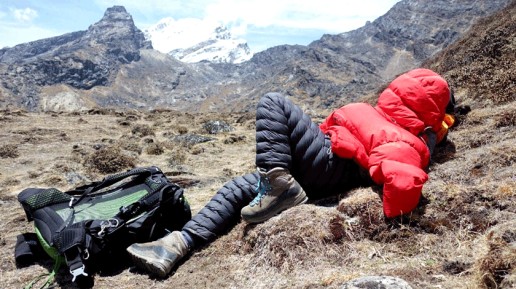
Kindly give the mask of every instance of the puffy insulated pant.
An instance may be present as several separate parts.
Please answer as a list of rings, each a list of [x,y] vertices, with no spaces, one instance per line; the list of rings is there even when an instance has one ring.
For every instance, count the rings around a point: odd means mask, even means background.
[[[331,153],[331,143],[329,139],[310,118],[300,108],[278,93],[267,93],[259,102],[256,114],[256,166],[267,169],[278,167],[287,168],[293,176],[303,188],[310,199],[326,197],[333,194],[342,193],[352,188],[370,184],[366,173],[364,174],[356,163],[349,159],[343,159]],[[224,185],[207,204],[183,227],[183,231],[188,233],[194,241],[194,247],[202,246],[212,241],[218,236],[226,232],[240,220],[240,212],[256,195],[255,189],[259,176],[257,172],[235,178]]]

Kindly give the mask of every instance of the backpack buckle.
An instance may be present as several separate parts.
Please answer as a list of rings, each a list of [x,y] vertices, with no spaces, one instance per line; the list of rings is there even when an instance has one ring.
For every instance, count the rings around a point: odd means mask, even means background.
[[[151,177],[150,175],[150,180],[157,184],[161,184],[162,183],[162,179],[161,176],[157,175],[152,175]]]
[[[101,227],[100,231],[97,233],[99,237],[103,237],[105,234],[105,230],[109,228],[115,228],[119,226],[119,222],[117,219],[111,218],[113,219],[103,220],[100,225]]]
[[[77,277],[83,275],[83,276],[87,276],[89,275],[85,272],[85,268],[84,263],[83,265],[75,269],[71,270],[70,271],[73,277],[72,278],[72,282],[76,282],[75,281]]]

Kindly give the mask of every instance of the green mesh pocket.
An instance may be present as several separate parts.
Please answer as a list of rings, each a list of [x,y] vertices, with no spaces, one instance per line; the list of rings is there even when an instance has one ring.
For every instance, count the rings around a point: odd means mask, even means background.
[[[148,193],[148,189],[141,188],[130,193],[125,193],[120,191],[116,191],[112,193],[96,197],[82,204],[78,204],[74,208],[75,213],[73,219],[73,223],[75,223],[86,220],[94,219],[98,219],[102,220],[111,218],[119,212],[120,208],[138,201],[142,197]],[[70,208],[65,208],[55,211],[62,218],[66,220],[72,211]]]
[[[54,188],[50,188],[38,194],[31,196],[24,202],[29,205],[32,210],[36,210],[53,204],[67,202],[72,198],[70,196]]]

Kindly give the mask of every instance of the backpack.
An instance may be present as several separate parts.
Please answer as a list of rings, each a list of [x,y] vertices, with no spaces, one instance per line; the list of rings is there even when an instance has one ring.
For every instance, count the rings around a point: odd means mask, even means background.
[[[184,196],[182,188],[168,180],[158,167],[143,167],[108,176],[102,180],[64,192],[54,188],[45,189],[37,188],[28,188],[19,193],[18,198],[26,214],[28,221],[34,221],[35,236],[28,234],[19,235],[15,252],[17,264],[27,264],[31,257],[38,257],[38,251],[43,251],[55,261],[54,267],[44,286],[47,286],[54,281],[54,277],[61,264],[65,263],[72,276],[72,281],[81,287],[93,285],[93,273],[114,268],[121,260],[128,259],[125,250],[131,243],[155,240],[174,230],[180,230],[191,217],[190,206]]]

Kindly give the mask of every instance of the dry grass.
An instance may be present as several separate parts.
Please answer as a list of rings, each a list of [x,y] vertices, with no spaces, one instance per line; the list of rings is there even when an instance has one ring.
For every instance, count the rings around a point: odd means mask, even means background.
[[[488,252],[478,260],[476,266],[478,283],[485,288],[508,288],[515,285],[516,269],[516,249],[514,245],[516,242],[516,220],[511,221],[494,227],[487,232],[487,240]]]

